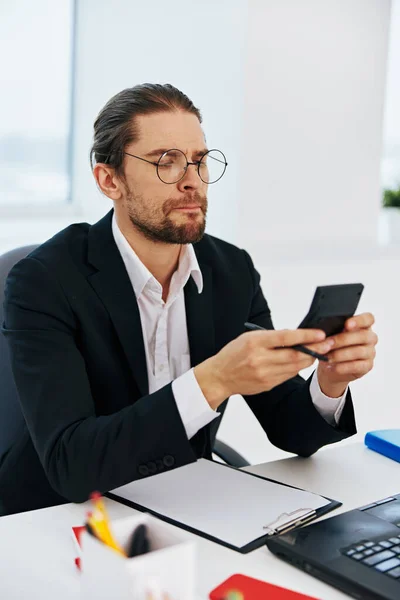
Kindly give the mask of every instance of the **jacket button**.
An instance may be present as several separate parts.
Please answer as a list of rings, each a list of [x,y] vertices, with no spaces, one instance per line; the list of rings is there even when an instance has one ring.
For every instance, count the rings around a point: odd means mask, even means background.
[[[145,476],[149,475],[149,470],[147,466],[145,465],[140,465],[138,469],[139,474],[143,476]]]
[[[166,455],[163,459],[163,461],[164,465],[168,468],[172,467],[175,463],[175,459],[170,455]]]
[[[151,475],[155,474],[157,471],[156,463],[151,461],[147,463],[148,470]]]
[[[164,464],[162,460],[158,459],[156,461],[156,467],[158,471],[161,471],[165,469]]]

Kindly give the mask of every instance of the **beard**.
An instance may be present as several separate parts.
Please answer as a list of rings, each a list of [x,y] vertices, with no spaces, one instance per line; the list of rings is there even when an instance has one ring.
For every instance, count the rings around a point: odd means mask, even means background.
[[[172,244],[184,244],[195,243],[201,240],[204,235],[206,224],[207,204],[208,206],[207,197],[201,195],[197,192],[185,195],[183,199],[170,199],[164,202],[160,211],[160,207],[155,207],[142,196],[136,196],[129,190],[126,199],[126,204],[128,215],[133,226],[144,235],[145,238],[151,241]],[[185,222],[179,224],[173,221],[170,215],[174,208],[181,207],[194,204],[199,205],[202,215],[200,218],[198,213],[185,213]]]

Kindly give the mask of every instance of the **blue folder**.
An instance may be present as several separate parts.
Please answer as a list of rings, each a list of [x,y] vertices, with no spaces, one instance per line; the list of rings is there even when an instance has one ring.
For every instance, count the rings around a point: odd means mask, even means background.
[[[365,445],[375,451],[400,463],[400,429],[389,429],[387,430],[381,430],[368,432],[365,437]]]

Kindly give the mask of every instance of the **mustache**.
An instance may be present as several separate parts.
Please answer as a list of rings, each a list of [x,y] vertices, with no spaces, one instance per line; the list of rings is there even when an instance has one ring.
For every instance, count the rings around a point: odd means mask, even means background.
[[[183,208],[195,204],[199,206],[204,214],[206,213],[208,204],[207,197],[202,195],[197,192],[193,192],[195,193],[185,195],[183,198],[179,199],[170,198],[164,203],[163,208],[163,212],[165,216],[170,212],[176,208]]]

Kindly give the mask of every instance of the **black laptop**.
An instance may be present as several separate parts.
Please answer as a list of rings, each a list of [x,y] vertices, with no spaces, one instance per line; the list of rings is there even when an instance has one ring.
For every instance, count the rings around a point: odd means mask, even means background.
[[[364,600],[400,600],[400,494],[362,507],[268,539],[267,545],[271,552],[293,565],[356,598]]]

